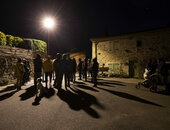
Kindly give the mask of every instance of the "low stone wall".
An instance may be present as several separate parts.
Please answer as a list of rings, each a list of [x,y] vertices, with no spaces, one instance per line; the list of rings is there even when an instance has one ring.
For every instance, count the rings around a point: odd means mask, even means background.
[[[10,80],[14,78],[14,75],[15,65],[17,61],[17,58],[25,59],[29,61],[30,61],[31,68],[33,68],[33,54],[32,50],[21,49],[19,48],[4,46],[0,46],[0,78],[3,79],[5,78]]]

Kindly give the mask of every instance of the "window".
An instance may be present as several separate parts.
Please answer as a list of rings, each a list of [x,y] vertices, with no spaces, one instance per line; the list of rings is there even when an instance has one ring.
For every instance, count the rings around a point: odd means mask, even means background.
[[[119,64],[117,63],[110,63],[109,65],[108,63],[109,70],[114,71],[119,70]]]
[[[142,45],[142,41],[141,40],[137,40],[136,45],[136,47],[141,47]]]
[[[113,51],[117,50],[117,46],[118,42],[117,40],[113,41],[110,41],[109,45],[110,44],[109,48],[111,50],[109,51]]]

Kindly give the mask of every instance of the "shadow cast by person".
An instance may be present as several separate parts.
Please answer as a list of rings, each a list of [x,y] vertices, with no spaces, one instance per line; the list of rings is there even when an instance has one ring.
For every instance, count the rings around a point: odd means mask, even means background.
[[[19,100],[23,101],[28,99],[32,97],[36,94],[36,87],[34,85],[26,89],[25,93],[24,93],[19,96],[21,99]]]
[[[43,95],[43,97],[48,98],[52,97],[55,93],[55,90],[52,88],[48,88],[50,89],[45,89],[45,91]]]
[[[9,91],[16,89],[16,86],[12,85],[10,86],[8,86],[4,89],[0,91],[0,93],[1,93]]]
[[[152,105],[160,107],[164,107],[164,106],[151,102],[141,98],[127,93],[115,91],[106,89],[105,88],[97,87],[97,88],[105,91],[120,97],[125,98],[131,100],[132,100],[143,103]]]
[[[35,106],[40,104],[40,102],[43,97],[48,98],[52,97],[55,93],[55,90],[52,88],[48,89],[44,87],[43,90],[42,96],[37,97],[36,95],[34,101],[34,102],[31,104]]]
[[[83,82],[75,81],[74,84],[86,84]]]
[[[123,86],[127,86],[122,83],[112,82],[113,81],[109,82],[111,81],[107,81],[101,80],[103,81],[99,81],[98,80],[97,85],[99,85],[111,87]],[[88,81],[86,82],[93,83],[92,81]]]
[[[99,91],[95,89],[92,87],[91,87],[84,85],[74,85],[75,87],[79,87],[80,88],[89,90],[97,92],[99,92]]]
[[[106,82],[110,82],[122,84],[124,83],[121,81],[113,80],[104,79],[102,80]]]
[[[127,86],[121,83],[118,83],[106,81],[104,82],[103,80],[102,82],[98,82],[97,85],[101,85],[111,87],[123,86]]]
[[[156,93],[164,95],[166,95],[170,96],[170,91],[162,90],[164,91],[157,91]]]
[[[93,104],[98,107],[102,109],[104,108],[97,100],[95,97],[89,94],[78,89],[74,89],[70,87],[71,90],[72,90],[74,91],[67,90],[68,91],[61,89],[57,94],[61,100],[65,101],[69,106],[72,109],[78,111],[82,109],[83,110],[89,115],[94,118],[100,118],[100,116],[92,107],[91,109],[91,105],[93,105]]]
[[[19,91],[16,90],[11,92],[10,92],[0,96],[0,101],[2,101],[6,99],[11,97],[12,96],[17,92]]]

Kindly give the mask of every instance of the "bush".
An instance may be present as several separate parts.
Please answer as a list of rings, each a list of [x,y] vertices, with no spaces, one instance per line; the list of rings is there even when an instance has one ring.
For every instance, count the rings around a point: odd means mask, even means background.
[[[46,42],[42,41],[43,40],[32,39],[34,48],[34,50],[37,50],[41,52],[44,52],[47,45]]]
[[[6,37],[4,33],[2,32],[0,32],[0,45],[6,45]]]
[[[23,39],[19,37],[14,37],[12,46],[15,47],[19,46],[17,45],[23,42]]]
[[[37,51],[44,52],[45,50],[47,45],[46,42],[42,41],[43,40],[31,39],[24,39],[23,41],[23,39],[19,37],[15,37],[11,35],[6,35],[2,32],[0,32],[0,45],[5,45],[10,46],[17,47],[25,49],[31,49],[29,50],[34,49],[32,50]]]
[[[6,35],[6,45],[11,46],[13,45],[14,36],[10,35]]]
[[[31,39],[25,39],[17,45],[17,47],[25,49],[32,50],[32,44],[33,44]]]

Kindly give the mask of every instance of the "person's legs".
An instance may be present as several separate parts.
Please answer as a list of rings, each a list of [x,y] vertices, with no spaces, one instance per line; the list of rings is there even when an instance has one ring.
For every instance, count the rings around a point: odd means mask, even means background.
[[[53,72],[49,72],[49,76],[50,80],[49,84],[51,88],[52,75]]]
[[[54,85],[52,86],[56,86],[58,75],[58,74],[55,70],[55,76]]]
[[[76,73],[74,71],[73,76],[73,82],[77,81],[76,80]]]
[[[47,89],[48,77],[48,72],[45,72],[45,81],[46,87]]]
[[[34,86],[38,85],[37,84],[37,74],[38,73],[34,72]]]
[[[165,87],[165,90],[168,91],[169,91],[168,82],[168,77],[167,76],[163,76],[163,83]]]
[[[84,76],[86,82],[87,80],[87,71],[84,71]]]
[[[67,88],[67,77],[66,73],[64,73],[65,85],[66,90]]]
[[[60,90],[62,86],[63,74],[64,73],[59,73],[58,76],[57,82],[57,86],[58,90]]]
[[[94,72],[93,77],[94,87],[97,87],[97,74],[95,73]]]
[[[81,71],[79,71],[79,80],[81,80]]]
[[[67,86],[70,87],[70,77],[71,73],[67,73],[66,75],[67,79]]]

